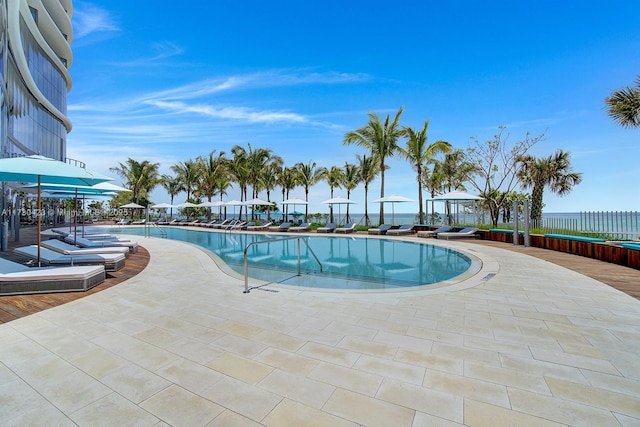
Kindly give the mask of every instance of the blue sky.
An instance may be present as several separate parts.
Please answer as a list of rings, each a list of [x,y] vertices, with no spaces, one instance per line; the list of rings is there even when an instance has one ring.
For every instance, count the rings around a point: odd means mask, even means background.
[[[365,154],[360,147],[343,145],[343,135],[366,124],[369,111],[384,117],[404,107],[401,124],[419,129],[429,119],[429,141],[447,140],[457,148],[467,148],[471,136],[486,142],[504,125],[512,142],[544,133],[545,137],[529,153],[544,157],[560,149],[570,152],[574,170],[583,173],[583,182],[564,198],[545,193],[546,212],[570,212],[592,210],[638,210],[640,206],[640,130],[620,129],[608,117],[602,100],[614,90],[633,84],[640,71],[640,28],[635,17],[640,16],[640,2],[628,1],[449,2],[399,1],[393,6],[387,1],[192,1],[187,8],[166,0],[100,1],[74,1],[73,87],[69,94],[69,114],[74,127],[68,137],[67,156],[84,161],[89,169],[112,175],[108,170],[129,158],[159,162],[161,172],[171,174],[170,165],[212,152],[228,151],[235,145],[269,148],[289,165],[313,161],[324,167],[354,163],[356,154]],[[416,175],[406,162],[394,157],[386,174],[385,192],[417,199]],[[327,207],[319,202],[329,198],[329,186],[321,183],[311,189],[309,212],[327,212]],[[350,197],[357,202],[351,212],[363,212],[364,192],[360,186]],[[417,203],[398,204],[395,212],[417,212]],[[153,203],[170,201],[161,188],[152,194]],[[370,186],[369,200],[379,197],[379,179]],[[299,186],[290,196],[304,198],[304,191]],[[379,205],[371,203],[368,211],[376,213]],[[231,189],[228,198],[238,198],[237,190]],[[334,196],[346,196],[345,191],[337,189]],[[271,199],[280,200],[279,190]],[[182,193],[175,202],[185,201]]]

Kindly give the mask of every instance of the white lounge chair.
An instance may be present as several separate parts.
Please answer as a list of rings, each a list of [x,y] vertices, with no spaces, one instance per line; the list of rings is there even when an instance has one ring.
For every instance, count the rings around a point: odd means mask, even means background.
[[[412,234],[414,231],[414,225],[412,224],[405,224],[400,226],[400,228],[396,229],[391,229],[387,231],[386,235],[396,236],[401,235]]]
[[[48,268],[30,267],[0,257],[0,295],[9,295],[39,293],[62,291],[85,291],[103,282],[106,277],[105,269],[102,265]]]
[[[269,232],[270,231],[281,232],[288,231],[288,230],[292,225],[292,223],[290,222],[284,222],[279,225],[275,226],[272,226],[268,227]]]
[[[467,227],[460,230],[456,232],[442,232],[437,234],[436,237],[439,239],[443,239],[450,240],[448,239],[469,238],[473,238],[477,237],[476,233],[478,230],[478,228],[471,227]]]
[[[41,243],[42,247],[58,252],[65,255],[72,255],[95,254],[110,253],[121,254],[128,258],[130,253],[130,252],[128,247],[111,247],[89,248],[82,248],[72,245],[72,244],[55,239],[48,240],[43,240]]]
[[[309,231],[310,229],[310,224],[305,222],[303,223],[302,223],[298,226],[293,226],[288,229],[288,231],[292,232],[296,232]]]
[[[319,233],[333,233],[336,229],[337,225],[334,223],[329,223],[324,226],[326,227],[320,227],[316,229],[316,232]]]
[[[137,242],[129,241],[98,240],[91,240],[87,238],[70,236],[68,236],[63,240],[68,243],[77,245],[84,248],[93,248],[116,247],[124,247],[129,248],[130,252],[133,253],[137,252]]]
[[[417,237],[429,238],[430,237],[436,237],[437,234],[444,232],[449,232],[455,228],[451,226],[442,226],[434,230],[422,230],[417,232]]]
[[[116,271],[124,267],[126,259],[124,255],[120,254],[94,254],[72,255],[65,255],[47,248],[40,247],[40,260],[50,265],[55,266],[93,265],[103,265],[105,270],[110,271]],[[37,245],[31,245],[13,249],[19,253],[30,257],[37,260],[38,252]]]
[[[341,233],[345,234],[354,232],[355,230],[356,224],[354,223],[347,223],[349,224],[345,224],[344,227],[338,228],[336,228],[334,232],[337,233]]]
[[[271,226],[272,226],[273,222],[268,222],[261,225],[249,226],[246,227],[247,232],[248,231],[263,231],[267,229]]]
[[[382,224],[377,228],[371,228],[367,230],[369,235],[383,235],[385,234],[391,229],[392,225],[390,224]]]

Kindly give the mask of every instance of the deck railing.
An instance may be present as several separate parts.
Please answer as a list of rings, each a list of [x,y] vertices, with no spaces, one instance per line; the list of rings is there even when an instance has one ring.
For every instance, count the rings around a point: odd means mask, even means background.
[[[637,240],[640,236],[640,212],[636,211],[586,211],[572,216],[552,218],[545,218],[540,223],[532,224],[532,228],[540,229],[547,233],[566,233],[570,232],[581,235],[595,235],[604,237],[613,240]]]

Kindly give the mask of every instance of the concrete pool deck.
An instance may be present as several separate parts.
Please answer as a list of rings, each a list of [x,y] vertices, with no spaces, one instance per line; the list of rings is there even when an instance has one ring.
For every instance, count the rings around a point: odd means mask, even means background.
[[[634,425],[640,425],[640,301],[586,276],[528,255],[462,241],[444,243],[480,257],[484,269],[462,285],[423,291],[353,294],[291,290],[281,286],[268,286],[277,293],[258,290],[243,295],[243,282],[222,272],[207,253],[191,245],[162,239],[135,237],[151,253],[148,267],[121,284],[72,302],[0,325],[0,424],[4,426],[44,425],[219,426],[367,426]]]

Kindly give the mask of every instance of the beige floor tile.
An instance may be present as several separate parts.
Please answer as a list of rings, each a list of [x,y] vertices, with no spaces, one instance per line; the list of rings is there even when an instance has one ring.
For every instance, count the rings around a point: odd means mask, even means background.
[[[396,347],[400,349],[410,349],[427,353],[431,351],[433,345],[433,341],[429,339],[425,339],[418,337],[404,335],[385,332],[380,331],[374,339],[375,342],[379,342],[388,345]]]
[[[416,365],[425,368],[439,370],[456,374],[462,375],[464,371],[463,368],[464,364],[463,360],[444,356],[444,357],[430,353],[426,353],[412,350],[400,349],[394,359],[400,362]]]
[[[176,385],[171,385],[148,399],[141,403],[140,407],[172,426],[204,426],[218,415],[223,412],[224,408],[212,402],[186,390]]]
[[[596,387],[637,397],[640,396],[640,379],[626,378],[619,375],[613,375],[605,374],[593,371],[583,370],[582,372],[590,384]]]
[[[38,389],[41,394],[50,402],[66,414],[73,412],[111,393],[109,388],[99,381],[81,371],[76,371],[53,383],[41,384]]]
[[[398,350],[397,347],[392,346],[382,343],[372,341],[368,339],[355,338],[346,336],[337,345],[337,347],[361,353],[383,358],[393,359],[393,358]]]
[[[212,369],[186,359],[180,359],[172,363],[163,367],[154,373],[173,383],[178,385],[187,390],[197,394],[202,392],[217,382],[224,378],[224,375]]]
[[[579,368],[554,363],[537,360],[530,358],[526,358],[502,354],[501,357],[502,367],[539,376],[544,376],[564,379],[572,381],[585,383],[587,382]]]
[[[354,352],[316,343],[310,342],[302,347],[297,353],[312,358],[344,366],[353,366],[360,354]]]
[[[206,364],[223,353],[225,351],[214,345],[207,344],[191,338],[186,338],[166,348],[166,350],[170,352],[200,364]]]
[[[270,347],[265,350],[256,356],[253,360],[275,367],[287,372],[300,374],[300,375],[305,376],[315,368],[320,362],[317,360],[306,357],[290,352]]]
[[[392,360],[363,355],[358,360],[353,368],[373,374],[380,375],[386,378],[391,378],[413,384],[422,384],[425,372],[425,368]]]
[[[178,359],[178,356],[163,349],[126,335],[119,333],[113,333],[96,338],[93,342],[98,345],[128,360],[152,371]]]
[[[249,339],[253,337],[262,331],[262,328],[258,327],[258,325],[252,324],[248,324],[232,320],[227,320],[215,326],[215,328],[219,330],[230,334]]]
[[[461,427],[465,425],[463,424],[454,422],[438,417],[428,414],[416,412],[412,426],[413,427]]]
[[[210,362],[206,366],[223,374],[240,380],[250,384],[254,384],[265,378],[274,368],[265,364],[255,361],[230,353],[224,353]]]
[[[215,340],[212,344],[223,350],[241,355],[250,358],[258,354],[267,347],[263,344],[256,341],[228,334],[220,338]]]
[[[551,394],[544,377],[541,375],[535,375],[527,372],[490,365],[479,364],[472,362],[465,362],[464,367],[464,376],[510,387],[519,388],[538,393],[550,395]]]
[[[7,381],[0,386],[0,425],[10,424],[10,422],[16,425],[15,419],[19,421],[21,416],[31,410],[40,410],[41,407],[49,406],[53,407],[41,394],[22,380],[15,376],[11,381]]]
[[[456,345],[463,345],[463,335],[443,331],[433,328],[426,328],[418,326],[412,325],[407,329],[406,335],[423,339],[427,340],[434,341]]]
[[[337,389],[324,407],[323,410],[337,416],[359,424],[373,427],[378,426],[411,427],[413,420],[415,411],[405,407],[386,402],[349,391],[341,389]]]
[[[109,351],[97,346],[94,350],[71,357],[68,360],[77,367],[95,378],[101,378],[112,372],[129,365],[131,362]]]
[[[337,365],[329,363],[322,362],[308,374],[308,377],[341,388],[369,396],[373,397],[376,393],[382,381],[383,377],[379,375],[367,373]]]
[[[290,336],[288,334],[270,330],[263,330],[254,337],[253,339],[269,346],[277,348],[286,351],[294,352],[301,348],[307,341],[307,340],[302,339]]]
[[[463,398],[459,396],[398,381],[385,379],[382,384],[376,396],[376,398],[421,412],[430,414],[453,422],[463,423]]]
[[[636,390],[635,396],[575,383],[553,378],[548,378],[547,381],[554,396],[560,398],[607,410],[640,419],[640,389]]]
[[[485,426],[498,427],[524,426],[531,427],[563,427],[565,424],[555,422],[545,419],[493,405],[471,399],[465,399],[464,404],[464,424],[473,427],[481,427]]]
[[[136,365],[130,364],[109,373],[105,376],[100,378],[101,382],[110,388],[128,399],[134,403],[139,403],[171,385],[171,383],[163,378]]]
[[[81,426],[115,425],[125,427],[136,427],[157,426],[160,420],[148,412],[116,393],[111,394],[82,408],[70,415],[71,420]]]
[[[334,427],[358,427],[358,424],[313,408],[287,399],[285,399],[264,419],[263,424],[269,427],[325,427],[329,426]]]
[[[481,363],[490,364],[498,366],[500,365],[500,356],[498,352],[494,351],[478,349],[472,349],[462,346],[452,345],[444,343],[435,342],[431,350],[432,353],[441,357],[450,358],[456,360],[471,361]]]
[[[298,375],[289,373],[279,370],[275,370],[257,385],[273,393],[318,409],[321,408],[335,390],[335,387],[323,382],[318,381]]]
[[[219,415],[212,421],[204,427],[259,427],[263,425],[241,415],[231,411],[226,410]]]
[[[220,405],[246,417],[254,421],[259,422],[277,406],[281,402],[282,397],[262,388],[239,381],[232,378],[224,378],[202,393],[202,396]]]
[[[509,399],[506,386],[498,385],[494,383],[432,370],[427,370],[424,381],[423,386],[444,392],[450,394],[470,398],[506,408],[510,407]]]
[[[612,364],[607,360],[588,357],[578,355],[574,355],[562,352],[552,351],[542,349],[532,348],[531,350],[534,358],[538,360],[569,366],[611,374],[618,374],[618,372]]]
[[[509,396],[511,404],[511,408],[515,411],[533,415],[533,416],[571,426],[578,425],[609,426],[615,426],[619,424],[611,411],[600,409],[550,396],[543,395],[518,389],[509,389]]]
[[[305,326],[300,326],[289,332],[289,335],[307,341],[329,346],[335,346],[342,338],[344,334],[330,332]]]

